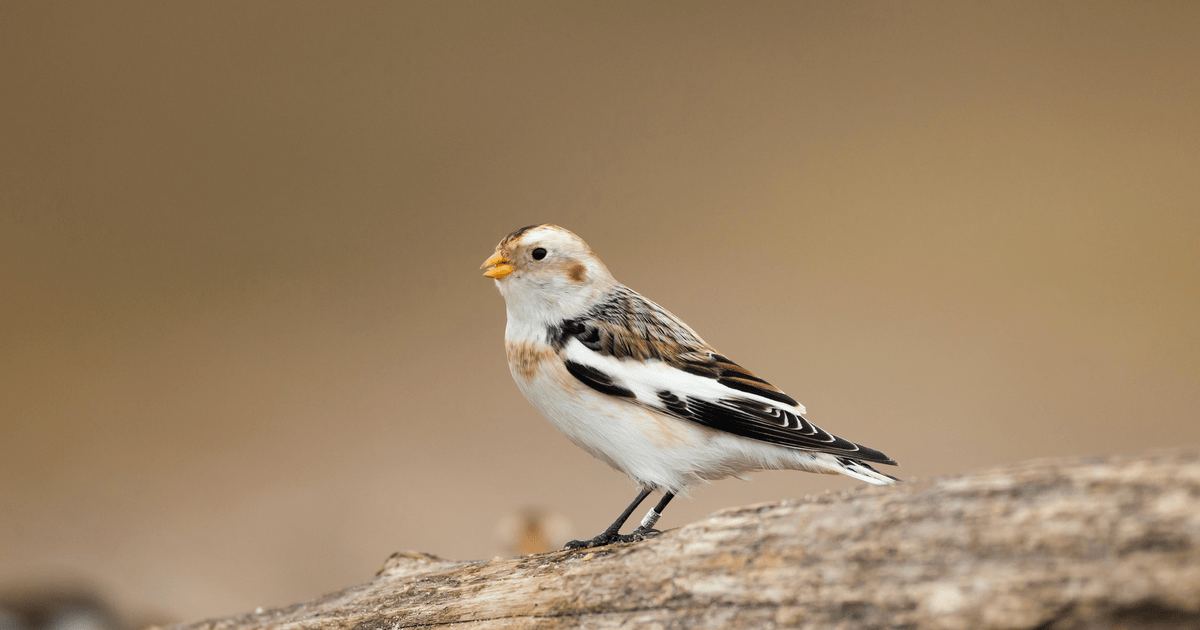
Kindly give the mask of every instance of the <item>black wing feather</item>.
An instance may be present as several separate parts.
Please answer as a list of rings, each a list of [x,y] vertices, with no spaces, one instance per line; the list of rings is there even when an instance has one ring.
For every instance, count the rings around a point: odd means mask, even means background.
[[[744,437],[779,445],[846,456],[852,459],[892,465],[897,463],[880,451],[854,443],[829,433],[813,424],[800,414],[747,399],[725,398],[715,402],[693,397],[682,400],[670,392],[659,392],[658,396],[668,412],[678,417],[696,422],[705,426]]]
[[[561,351],[570,339],[577,340],[586,348],[601,355],[626,360],[659,360],[690,374],[711,379],[728,388],[757,396],[791,407],[799,407],[798,401],[711,348],[680,320],[658,305],[625,287],[618,287],[608,299],[596,305],[581,317],[565,320],[547,328],[547,340],[555,350]],[[661,407],[637,401],[671,415],[740,436],[783,446],[827,453],[858,460],[895,465],[895,461],[881,452],[835,436],[819,428],[795,411],[747,398],[728,397],[713,401],[663,391],[657,393]],[[567,360],[566,369],[577,379],[592,389],[608,395],[637,399],[633,392],[600,370]]]

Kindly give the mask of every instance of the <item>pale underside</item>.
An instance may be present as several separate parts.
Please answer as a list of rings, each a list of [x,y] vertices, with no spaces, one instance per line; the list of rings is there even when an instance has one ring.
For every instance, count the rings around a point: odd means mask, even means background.
[[[567,343],[562,356],[613,373],[621,369],[621,382],[633,388],[637,398],[615,397],[598,392],[569,373],[563,360],[542,340],[508,341],[509,365],[516,383],[531,404],[574,444],[632,478],[640,486],[683,494],[689,486],[755,470],[790,469],[831,474],[848,474],[835,455],[785,447],[750,439],[708,427],[655,410],[647,403],[657,399],[656,391],[681,388],[695,395],[728,396],[729,390],[704,377],[686,374],[658,361],[623,361],[591,353],[577,342]]]

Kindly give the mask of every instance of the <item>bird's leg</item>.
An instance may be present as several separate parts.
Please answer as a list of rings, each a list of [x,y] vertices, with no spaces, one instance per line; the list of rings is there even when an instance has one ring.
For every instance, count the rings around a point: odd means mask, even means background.
[[[633,512],[644,500],[650,494],[650,490],[643,488],[632,502],[611,526],[599,535],[589,540],[572,540],[566,544],[565,549],[575,549],[588,548],[610,544],[614,542],[631,542],[635,539],[631,536],[620,536],[619,530],[629,518]]]
[[[658,504],[648,512],[639,525],[630,535],[636,540],[640,540],[663,533],[653,528],[667,505],[674,497],[673,492],[666,492]]]

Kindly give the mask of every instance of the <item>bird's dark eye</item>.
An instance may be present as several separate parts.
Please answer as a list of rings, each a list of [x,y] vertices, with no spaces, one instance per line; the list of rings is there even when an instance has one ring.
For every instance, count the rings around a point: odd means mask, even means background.
[[[547,250],[539,247],[532,250],[531,254],[532,258],[536,260],[540,260],[544,259],[547,254]]]

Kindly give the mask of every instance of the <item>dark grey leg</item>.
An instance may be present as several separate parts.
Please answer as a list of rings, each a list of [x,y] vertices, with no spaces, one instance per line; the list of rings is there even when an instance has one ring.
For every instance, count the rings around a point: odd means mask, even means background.
[[[634,530],[631,534],[635,539],[639,540],[662,533],[660,531],[653,528],[659,518],[667,505],[674,497],[673,493],[667,491],[663,496],[657,506],[647,513],[641,522],[640,526]]]
[[[588,540],[572,540],[566,544],[565,549],[575,549],[588,548],[610,544],[614,542],[630,542],[635,539],[631,536],[621,536],[618,532],[631,515],[650,493],[650,489],[642,489],[637,496],[616,521],[598,536]]]

